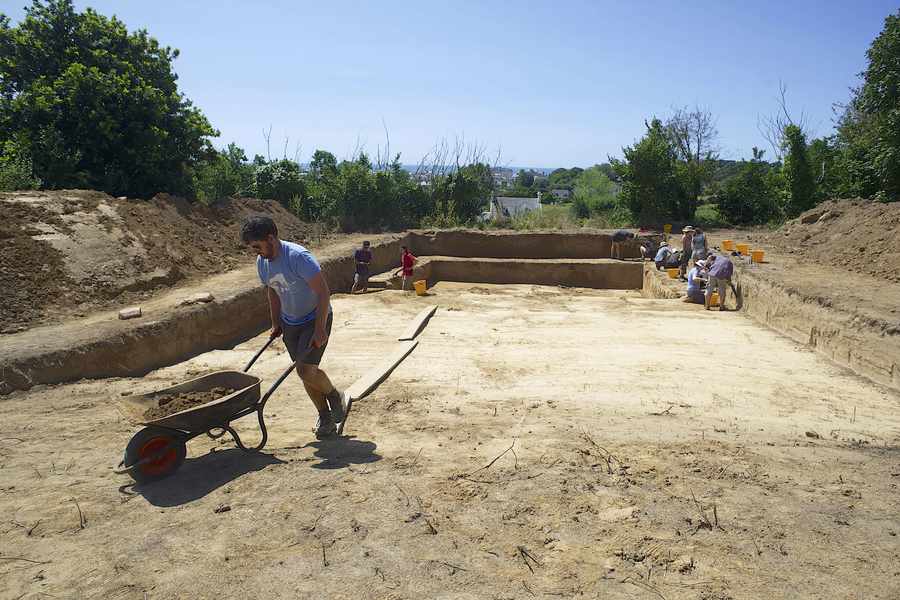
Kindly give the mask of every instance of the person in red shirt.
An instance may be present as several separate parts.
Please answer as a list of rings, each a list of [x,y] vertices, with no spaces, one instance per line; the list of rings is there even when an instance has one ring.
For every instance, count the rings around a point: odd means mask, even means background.
[[[407,281],[412,278],[415,264],[417,259],[409,250],[407,246],[401,246],[402,253],[401,256],[401,268],[394,273],[394,276],[402,273],[402,290],[406,291],[407,287]]]

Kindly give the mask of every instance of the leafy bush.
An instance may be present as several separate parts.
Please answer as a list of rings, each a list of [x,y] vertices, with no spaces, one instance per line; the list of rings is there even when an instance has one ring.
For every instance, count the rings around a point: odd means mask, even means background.
[[[292,199],[303,195],[304,187],[300,174],[300,167],[296,162],[286,159],[265,163],[257,167],[254,174],[255,178],[254,189],[257,196],[261,198],[275,200],[287,207]]]
[[[255,168],[248,163],[244,151],[232,142],[227,148],[220,152],[214,152],[207,158],[199,164],[196,170],[196,182],[195,186],[197,198],[204,203],[210,203],[216,200],[227,197],[252,195],[254,191]]]
[[[7,142],[0,153],[0,191],[10,191],[35,189],[40,187],[41,181],[33,175],[31,159],[17,148],[13,142]]]
[[[744,161],[738,173],[724,182],[721,191],[715,198],[719,215],[729,223],[735,225],[762,224],[773,220],[779,214],[779,192],[777,182],[777,171],[770,169],[769,165],[759,160]]]
[[[577,219],[585,219],[590,217],[591,213],[591,207],[588,198],[576,196],[573,200],[570,209],[573,216]]]

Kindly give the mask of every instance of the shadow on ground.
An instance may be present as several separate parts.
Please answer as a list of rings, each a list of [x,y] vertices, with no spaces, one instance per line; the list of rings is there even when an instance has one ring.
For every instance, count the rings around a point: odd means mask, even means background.
[[[141,495],[154,506],[167,507],[182,505],[196,500],[248,473],[262,470],[272,465],[286,463],[270,454],[260,453],[246,453],[236,448],[229,448],[186,460],[180,469],[172,476],[157,482],[135,485],[133,491]]]
[[[336,469],[345,468],[352,464],[364,464],[376,462],[383,458],[375,452],[377,445],[370,441],[358,440],[350,436],[344,436],[325,439],[306,444],[310,447],[315,448],[313,455],[321,460],[311,468],[322,469]]]

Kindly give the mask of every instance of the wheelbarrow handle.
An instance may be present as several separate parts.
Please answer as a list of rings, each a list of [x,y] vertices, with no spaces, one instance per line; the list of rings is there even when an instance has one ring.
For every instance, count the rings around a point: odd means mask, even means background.
[[[265,405],[269,398],[280,385],[291,373],[295,368],[297,363],[293,362],[285,369],[279,377],[265,393],[262,397],[258,404],[260,411],[264,405]]]
[[[244,368],[242,372],[248,372],[251,367],[257,360],[266,349],[270,346],[277,336],[270,336],[269,340],[266,343],[252,358]]]

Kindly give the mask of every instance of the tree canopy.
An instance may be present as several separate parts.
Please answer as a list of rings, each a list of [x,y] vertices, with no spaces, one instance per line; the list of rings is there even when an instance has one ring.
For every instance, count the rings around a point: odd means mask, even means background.
[[[847,192],[856,195],[869,196],[880,195],[889,200],[900,200],[900,11],[886,18],[884,27],[867,52],[868,66],[862,74],[863,81],[861,86],[855,90],[839,122],[837,144],[842,154],[842,169]]]
[[[34,0],[19,25],[12,27],[7,16],[0,16],[0,147],[3,156],[15,155],[31,163],[34,175],[48,188],[89,187],[117,194],[145,196],[161,191],[191,195],[194,184],[193,165],[211,149],[207,137],[218,135],[201,111],[179,92],[172,64],[179,51],[161,45],[144,30],[130,32],[116,17],[106,17],[90,9],[77,13],[71,0]]]

